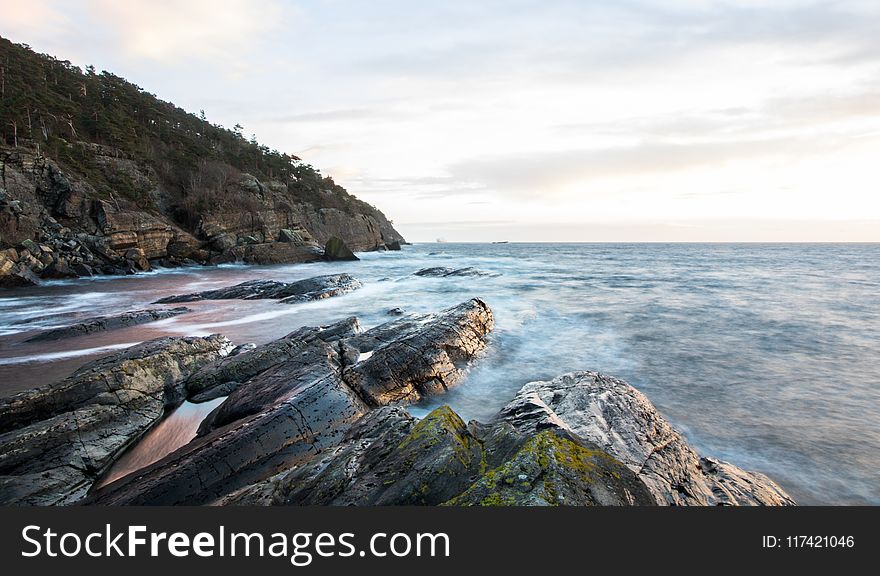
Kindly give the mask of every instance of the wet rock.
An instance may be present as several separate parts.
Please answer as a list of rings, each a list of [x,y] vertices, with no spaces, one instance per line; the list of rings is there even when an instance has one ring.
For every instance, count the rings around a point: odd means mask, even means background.
[[[460,379],[468,362],[486,346],[485,336],[495,327],[492,311],[485,302],[479,299],[473,299],[437,314],[410,315],[379,326],[345,342],[366,358],[344,369],[343,378],[370,404],[376,406],[394,403],[412,403],[427,395],[446,391]]]
[[[216,387],[232,382],[236,384],[247,381],[274,366],[280,364],[302,352],[302,340],[309,338],[319,338],[324,341],[334,341],[344,337],[351,337],[361,330],[357,319],[352,317],[332,325],[318,328],[307,327],[295,331],[275,341],[230,355],[207,364],[192,374],[184,384],[189,396],[195,401],[198,395]],[[227,394],[219,394],[214,397]]]
[[[226,338],[216,335],[205,338],[162,338],[144,343],[89,363],[58,383],[0,400],[0,503],[38,505],[71,503],[84,496],[94,482],[122,451],[161,418],[166,407],[179,403],[185,395],[180,382],[198,367],[227,353],[231,346]]]
[[[369,411],[371,406],[397,396],[393,391],[399,388],[426,393],[442,389],[425,384],[442,378],[451,383],[461,374],[467,360],[483,346],[482,339],[491,327],[491,313],[482,301],[474,300],[435,315],[404,318],[362,333],[354,317],[329,326],[302,328],[276,341],[206,365],[182,382],[188,396],[194,399],[220,387],[230,387],[229,396],[202,422],[197,439],[153,465],[105,487],[94,494],[87,502],[99,504],[193,504],[211,502],[312,460],[314,456],[337,445],[351,425]],[[373,367],[366,366],[372,358],[385,358]],[[372,353],[369,360],[358,361],[368,348]],[[393,362],[403,363],[399,375],[394,372]]]
[[[593,372],[572,372],[548,382],[532,382],[522,388],[512,402],[501,411],[499,419],[509,422],[521,431],[530,432],[549,427],[566,430],[592,442],[625,464],[639,476],[660,503],[672,505],[791,505],[795,502],[777,485],[764,475],[742,470],[728,463],[700,457],[686,441],[656,410],[649,400],[626,382]]]
[[[339,379],[339,347],[317,338],[296,349],[301,353],[278,364],[239,387],[211,416],[211,431],[203,429],[198,438],[156,463],[111,484],[96,492],[87,502],[95,504],[196,504],[210,502],[235,490],[306,462],[321,451],[335,445],[348,427],[368,410],[362,400]]]
[[[224,503],[242,504],[329,505],[586,505],[654,504],[653,497],[629,469],[595,447],[563,431],[544,431],[528,437],[504,422],[489,426],[473,422],[467,425],[447,406],[441,406],[418,422],[400,407],[383,407],[369,413],[351,427],[339,445],[295,470],[240,491]]]
[[[348,274],[335,274],[315,277],[289,283],[267,280],[258,280],[248,281],[237,285],[204,292],[166,297],[155,302],[161,304],[187,302],[206,300],[235,299],[251,300],[258,299],[276,299],[286,303],[292,303],[323,299],[348,293],[362,287],[362,283]]]
[[[71,325],[43,331],[27,339],[26,342],[36,342],[58,340],[93,333],[148,323],[172,317],[189,312],[189,308],[181,307],[169,309],[150,309],[127,312],[118,315],[89,318]]]
[[[472,267],[470,267],[459,269],[454,269],[446,267],[430,267],[415,272],[414,275],[424,277],[465,277],[488,276],[491,274]]]
[[[359,260],[341,238],[335,236],[328,239],[325,245],[324,252],[324,259],[330,261],[352,261]]]
[[[388,315],[395,316],[401,316],[405,314],[405,310],[399,307],[395,307],[395,308],[390,309],[386,312]]]
[[[401,243],[398,241],[394,241],[386,243],[386,246],[387,250],[394,251],[400,251],[401,249]]]

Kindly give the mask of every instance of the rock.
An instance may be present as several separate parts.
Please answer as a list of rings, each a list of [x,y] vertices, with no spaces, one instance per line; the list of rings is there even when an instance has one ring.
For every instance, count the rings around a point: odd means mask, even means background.
[[[533,382],[525,385],[501,412],[499,418],[510,423],[520,431],[531,432],[546,428],[560,428],[571,432],[595,444],[624,463],[639,476],[660,503],[672,505],[793,505],[794,501],[778,486],[762,474],[744,471],[730,464],[700,457],[657,411],[645,396],[624,381],[592,372],[572,372],[548,382]]]
[[[279,364],[301,353],[301,339],[320,330],[322,341],[331,341],[344,336],[352,336],[360,331],[360,325],[356,318],[352,317],[327,327],[315,328],[307,327],[293,332],[275,341],[230,355],[206,365],[193,373],[184,384],[189,396],[193,397],[215,387],[231,382],[238,383],[245,382],[274,366]]]
[[[350,261],[359,260],[341,238],[334,236],[327,240],[324,250],[324,259],[330,261]]]
[[[401,249],[401,243],[398,241],[393,241],[385,244],[387,250],[394,251],[400,251]]]
[[[38,505],[71,503],[84,496],[95,481],[120,453],[162,417],[166,407],[179,403],[185,395],[180,382],[199,366],[228,352],[231,346],[226,338],[216,335],[205,338],[165,338],[149,341],[86,364],[67,378],[51,386],[33,390],[0,400],[0,503]]]
[[[472,267],[470,267],[459,269],[454,269],[446,267],[432,267],[420,270],[414,273],[414,275],[424,277],[446,277],[469,276],[489,276],[490,274]]]
[[[388,315],[395,316],[401,316],[405,314],[405,312],[402,308],[396,307],[391,309],[390,309],[386,312]]]
[[[125,251],[125,258],[136,270],[143,271],[149,271],[151,267],[143,249],[139,248],[131,248]]]
[[[239,355],[239,354],[250,351],[256,349],[257,345],[254,343],[247,343],[240,345],[236,346],[229,354],[230,357]]]
[[[482,301],[474,300],[435,315],[405,318],[362,333],[354,317],[329,326],[302,328],[281,339],[203,366],[181,383],[192,400],[221,386],[230,386],[229,396],[202,422],[197,439],[154,464],[100,489],[86,501],[93,504],[195,504],[212,502],[248,486],[307,463],[317,455],[338,445],[351,425],[370,410],[370,405],[394,397],[393,390],[402,386],[427,392],[438,388],[421,384],[435,380],[442,374],[452,383],[465,368],[465,362],[483,345],[478,343],[491,326],[491,313]],[[389,359],[408,363],[400,374],[388,373],[386,383],[379,371],[390,369]],[[369,358],[386,358],[372,369],[364,366],[369,360],[358,362],[364,348],[374,352]],[[364,390],[372,391],[384,390],[387,394],[364,397]]]
[[[56,279],[73,278],[77,277],[77,274],[64,258],[59,258],[54,260],[42,271],[41,276],[45,278],[52,278]]]
[[[39,246],[34,241],[29,239],[25,239],[19,244],[24,248],[28,250],[30,254],[35,256],[40,254],[41,250]]]
[[[13,262],[5,256],[0,255],[0,288],[11,288],[27,286],[35,286],[39,284],[39,280],[29,267],[23,264]]]
[[[73,265],[72,269],[78,276],[83,277],[94,276],[94,270],[89,266],[83,263],[79,262]]]
[[[239,387],[213,414],[198,438],[154,464],[99,489],[86,503],[102,505],[173,504],[195,504],[208,503],[235,490],[306,462],[319,452],[336,444],[350,425],[368,410],[362,400],[338,378],[340,363],[338,346],[324,341],[315,335],[306,342],[292,343],[296,353]]]
[[[237,244],[244,245],[252,245],[262,243],[258,239],[253,236],[246,235],[244,236],[239,236],[237,239]]]
[[[492,311],[485,302],[479,299],[473,299],[437,314],[411,315],[379,326],[348,340],[346,344],[357,350],[361,356],[370,356],[344,369],[343,378],[369,403],[375,406],[393,403],[410,403],[418,401],[422,396],[445,391],[459,380],[467,363],[486,346],[485,338],[495,325]]]
[[[488,426],[473,422],[467,425],[447,406],[441,406],[418,422],[399,407],[383,407],[370,412],[351,427],[337,447],[317,456],[308,464],[263,483],[242,490],[224,503],[247,504],[322,505],[588,505],[655,504],[653,497],[629,469],[593,446],[563,431],[542,431],[531,437],[521,434],[506,422]]]
[[[278,241],[283,242],[302,242],[305,240],[300,233],[296,231],[289,229],[281,229],[279,232]]]
[[[228,251],[237,246],[237,239],[235,235],[231,233],[221,233],[212,238],[211,243],[211,247],[215,250],[222,253]]]
[[[89,318],[71,325],[43,331],[25,340],[27,342],[33,342],[50,341],[93,333],[148,323],[172,317],[189,312],[189,308],[180,307],[169,309],[152,309],[132,311],[117,315]]]
[[[317,262],[323,259],[323,252],[318,244],[306,242],[302,243],[271,242],[236,246],[224,252],[223,261],[239,261],[252,264],[259,264],[263,265],[272,264]]]
[[[349,293],[363,286],[357,279],[347,274],[336,274],[315,277],[289,283],[267,280],[258,280],[248,281],[234,286],[203,292],[184,295],[177,295],[159,299],[156,303],[163,304],[206,300],[235,299],[251,300],[258,299],[276,299],[286,303],[302,302],[327,298]]]

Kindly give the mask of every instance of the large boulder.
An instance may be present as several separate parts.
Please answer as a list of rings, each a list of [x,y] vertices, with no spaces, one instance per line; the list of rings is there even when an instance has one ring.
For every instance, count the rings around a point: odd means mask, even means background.
[[[359,259],[349,248],[341,238],[334,236],[327,240],[324,250],[324,259],[330,261],[355,261]]]
[[[525,385],[499,415],[499,420],[508,422],[522,432],[529,433],[548,428],[562,429],[592,442],[625,464],[638,475],[660,503],[671,505],[793,505],[794,501],[779,486],[762,474],[745,471],[731,464],[700,456],[660,414],[644,395],[622,380],[592,372],[573,372],[548,381],[533,382]]]
[[[71,325],[42,331],[27,339],[26,342],[34,342],[51,341],[88,334],[144,324],[173,317],[191,311],[185,307],[166,309],[149,309],[127,312],[117,315],[89,318]]]
[[[155,302],[159,304],[188,302],[205,300],[236,299],[250,300],[259,299],[277,299],[285,303],[303,302],[322,299],[349,293],[363,286],[357,279],[347,274],[335,274],[315,277],[288,283],[269,280],[252,280],[233,286],[197,293],[169,296]]]
[[[156,423],[168,407],[180,402],[185,394],[181,382],[200,366],[227,353],[232,346],[225,337],[215,335],[205,338],[161,338],[138,345],[87,364],[62,381],[50,386],[33,390],[0,400],[0,503],[41,505],[70,503],[83,497],[95,481],[122,451]]]

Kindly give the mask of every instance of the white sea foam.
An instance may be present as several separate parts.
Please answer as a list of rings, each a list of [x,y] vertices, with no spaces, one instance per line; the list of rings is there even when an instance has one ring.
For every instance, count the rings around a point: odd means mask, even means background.
[[[47,362],[85,356],[95,355],[100,353],[127,348],[138,344],[141,342],[126,342],[128,343],[114,344],[90,348],[74,350],[68,350],[57,352],[31,355],[27,356],[4,358],[0,358],[0,365],[10,365],[40,362]]]

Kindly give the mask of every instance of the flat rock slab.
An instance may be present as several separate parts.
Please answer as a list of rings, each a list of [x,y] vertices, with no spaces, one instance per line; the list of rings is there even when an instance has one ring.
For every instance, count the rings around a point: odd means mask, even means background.
[[[525,385],[501,412],[498,418],[525,432],[554,427],[567,430],[593,443],[627,465],[646,484],[661,505],[793,505],[794,501],[782,488],[760,473],[745,471],[731,464],[700,456],[660,414],[645,396],[622,380],[592,372],[572,372],[549,381],[533,382]]]
[[[348,274],[336,274],[315,277],[288,283],[270,280],[252,280],[234,286],[196,293],[170,296],[156,301],[157,304],[189,302],[207,300],[236,299],[248,300],[263,299],[275,299],[285,303],[293,303],[317,300],[349,293],[361,287],[361,282]]]
[[[70,503],[83,497],[98,477],[126,447],[136,440],[163,416],[166,408],[183,400],[182,380],[200,366],[228,352],[233,347],[225,337],[216,335],[204,338],[162,338],[143,343],[87,364],[65,379],[53,385],[33,390],[0,400],[0,503],[39,505]]]
[[[118,315],[89,318],[71,325],[42,331],[24,341],[28,342],[40,342],[51,341],[104,331],[144,324],[173,317],[189,312],[191,311],[186,306],[167,309],[149,309],[127,312]]]

